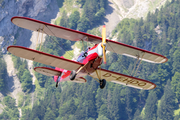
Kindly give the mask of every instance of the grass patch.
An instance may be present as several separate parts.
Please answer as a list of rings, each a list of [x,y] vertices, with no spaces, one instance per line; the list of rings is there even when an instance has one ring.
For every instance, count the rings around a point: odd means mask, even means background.
[[[91,30],[88,30],[87,33],[101,37],[102,37],[100,30],[99,32],[99,27],[95,28]]]
[[[174,116],[179,115],[180,113],[180,108],[176,110],[174,110]]]
[[[160,106],[161,100],[158,100],[158,107],[157,105],[158,109]]]
[[[141,117],[144,118],[145,114],[144,110],[145,112],[145,108],[143,108],[141,112]]]
[[[22,107],[24,102],[24,97],[23,93],[18,93],[18,97],[19,95],[18,100],[18,107]]]
[[[55,25],[60,25],[60,23],[61,17],[58,17],[55,21]]]
[[[40,102],[38,101],[44,98],[43,93],[44,95],[45,88],[42,88],[39,84],[38,80],[36,78],[35,83],[35,89],[34,94],[37,95],[33,97],[35,97],[37,101],[34,101],[38,103]]]
[[[74,55],[74,50],[69,50],[71,51],[67,51],[63,56],[64,58],[72,60],[73,58],[74,57],[70,55]]]

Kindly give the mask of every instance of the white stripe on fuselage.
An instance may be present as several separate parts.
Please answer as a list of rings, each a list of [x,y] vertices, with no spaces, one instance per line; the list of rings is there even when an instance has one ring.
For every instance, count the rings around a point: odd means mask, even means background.
[[[96,48],[95,48],[92,50],[88,51],[88,55],[90,55],[94,53],[97,53],[99,57],[102,57],[103,55],[103,50],[101,46],[101,43],[99,43]]]

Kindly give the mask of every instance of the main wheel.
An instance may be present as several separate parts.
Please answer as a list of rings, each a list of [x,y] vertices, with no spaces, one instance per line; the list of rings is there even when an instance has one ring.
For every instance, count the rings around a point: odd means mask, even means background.
[[[104,88],[106,84],[106,80],[104,79],[98,81],[100,81],[100,88],[103,89]]]
[[[71,71],[70,77],[69,75],[70,80],[74,80],[76,76],[77,75],[75,70]]]

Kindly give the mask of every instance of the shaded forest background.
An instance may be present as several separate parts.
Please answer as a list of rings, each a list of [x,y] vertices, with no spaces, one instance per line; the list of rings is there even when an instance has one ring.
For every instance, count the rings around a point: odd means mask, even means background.
[[[22,120],[50,120],[54,119],[63,120],[111,120],[170,120],[179,120],[180,116],[179,101],[180,103],[180,0],[172,0],[171,2],[167,2],[160,10],[156,9],[154,13],[149,13],[145,19],[142,18],[138,20],[134,19],[124,19],[120,22],[112,33],[112,38],[117,38],[117,41],[162,54],[168,58],[168,62],[163,64],[155,64],[144,62],[143,61],[136,76],[137,77],[148,80],[156,84],[157,86],[154,90],[144,91],[108,82],[104,89],[100,89],[98,83],[90,77],[86,75],[87,83],[83,84],[72,83],[70,82],[61,83],[59,87],[55,89],[55,84],[51,77],[47,77],[37,73],[35,73],[40,86],[43,90],[41,97],[31,109],[25,107],[22,111],[23,113]],[[83,12],[80,15],[79,11],[75,11],[68,17],[66,12],[63,12],[62,17],[59,22],[55,22],[58,25],[85,32],[92,33],[86,30],[92,29],[95,26],[101,25],[105,12],[107,0],[94,0],[90,1],[86,0],[78,0],[79,4],[81,4]],[[107,65],[102,65],[103,68],[117,72],[130,75],[136,60],[131,58],[115,54],[116,53],[108,53]],[[54,37],[50,37],[48,36],[41,51],[60,56],[64,55],[67,51],[72,50],[71,46],[74,42]],[[15,65],[18,70],[18,76],[22,84],[23,92],[28,92],[32,89],[31,81],[31,77],[27,70],[27,65],[26,61],[22,61],[14,56]],[[15,100],[8,96],[3,101],[7,107],[5,111],[0,115],[0,119],[18,119],[17,108],[15,105]],[[3,89],[4,85],[3,79],[6,73],[6,67],[4,61],[0,58],[0,84],[0,89]],[[43,66],[41,63],[34,63],[34,66]],[[10,110],[12,114],[7,114]]]

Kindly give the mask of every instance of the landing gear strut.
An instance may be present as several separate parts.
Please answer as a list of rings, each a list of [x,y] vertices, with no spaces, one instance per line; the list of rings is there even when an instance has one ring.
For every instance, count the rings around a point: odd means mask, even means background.
[[[99,79],[100,84],[100,88],[103,89],[104,88],[106,84],[106,80],[104,79],[100,80]]]
[[[56,89],[58,86],[58,79],[56,82]]]
[[[58,84],[60,80],[60,76],[58,76],[56,83],[56,89],[58,86]]]

